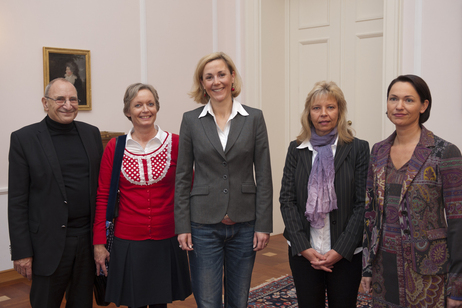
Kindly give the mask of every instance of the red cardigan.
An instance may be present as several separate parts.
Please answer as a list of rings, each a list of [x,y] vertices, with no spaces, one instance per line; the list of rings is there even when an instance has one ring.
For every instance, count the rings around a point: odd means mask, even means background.
[[[115,221],[115,237],[130,240],[157,240],[169,238],[174,236],[174,196],[175,178],[178,150],[179,135],[168,133],[168,136],[162,145],[152,153],[140,155],[133,154],[125,150],[120,176],[119,187],[120,192],[119,215]],[[105,227],[107,203],[109,192],[115,146],[115,137],[109,141],[104,152],[101,163],[95,216],[93,244],[106,244],[106,231]]]

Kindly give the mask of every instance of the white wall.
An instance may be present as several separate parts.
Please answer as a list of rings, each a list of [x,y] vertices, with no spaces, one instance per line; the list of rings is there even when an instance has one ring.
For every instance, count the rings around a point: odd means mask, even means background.
[[[156,122],[165,130],[178,133],[183,112],[199,107],[187,95],[192,85],[192,78],[195,67],[200,58],[216,49],[228,53],[233,59],[240,58],[243,52],[236,41],[241,39],[236,22],[242,0],[230,1],[204,0],[199,1],[181,0],[170,1],[160,0],[97,0],[81,0],[77,2],[45,0],[38,1],[18,0],[1,0],[0,6],[0,95],[2,106],[0,117],[0,144],[4,145],[0,150],[0,271],[12,268],[9,252],[9,239],[7,229],[7,184],[9,139],[11,132],[29,124],[40,121],[45,115],[41,103],[43,92],[43,66],[42,47],[54,47],[91,50],[92,111],[79,111],[77,119],[98,126],[100,130],[115,131],[128,131],[131,125],[122,112],[124,91],[129,84],[144,81],[153,84],[159,93],[161,106]],[[146,26],[139,24],[145,15]],[[213,29],[218,30],[213,36]],[[141,57],[143,51],[147,56]]]
[[[443,2],[428,0],[403,0],[402,74],[415,74],[421,76],[427,83],[432,93],[432,106],[430,118],[424,125],[440,137],[456,145],[462,150],[462,26],[462,20],[460,16],[462,12],[462,0],[448,0]]]
[[[279,197],[284,164],[289,143],[296,136],[289,136],[288,131],[290,127],[288,121],[289,116],[288,103],[285,90],[286,82],[285,76],[286,44],[284,44],[286,32],[284,15],[285,7],[285,2],[278,0],[266,0],[261,2],[261,60],[262,64],[261,69],[261,104],[260,108],[263,110],[267,127],[269,137],[271,156],[273,184],[273,231],[276,235],[282,233],[284,229],[284,225],[280,211]]]
[[[191,100],[187,94],[192,85],[193,75],[197,63],[202,56],[212,52],[212,1],[165,1],[161,0],[155,1],[147,0],[147,5],[148,69],[148,79],[159,92],[161,106],[157,123],[165,130],[178,133],[183,112],[200,106]]]
[[[130,126],[121,111],[123,93],[129,83],[139,80],[140,72],[139,57],[140,53],[139,18],[139,8],[137,2],[106,0],[97,1],[81,0],[77,6],[74,2],[45,0],[41,1],[11,0],[0,1],[0,95],[2,103],[0,143],[4,145],[0,150],[0,186],[3,192],[7,191],[7,186],[9,137],[11,132],[24,126],[41,120],[45,115],[41,103],[43,92],[43,67],[42,46],[78,49],[86,49],[91,51],[92,102],[93,110],[79,113],[77,119],[98,126],[101,130],[126,131]],[[13,264],[9,260],[9,239],[6,232],[2,232],[0,236],[0,270],[11,268]],[[7,226],[6,211],[6,195],[2,195],[0,202],[0,224],[5,231]],[[4,251],[8,252],[5,257]]]
[[[462,0],[447,0],[442,6],[441,2],[430,0],[401,0],[401,34],[388,36],[385,48],[398,49],[397,46],[401,46],[400,56],[389,58],[386,63],[401,62],[401,74],[416,74],[422,76],[431,89],[433,100],[431,116],[425,126],[439,136],[455,144],[462,150],[462,78],[462,20],[460,16],[462,9]],[[290,81],[287,75],[287,30],[284,26],[289,1],[267,0],[260,2],[260,11],[254,16],[262,19],[258,23],[262,27],[253,31],[260,32],[261,46],[255,47],[261,67],[256,85],[262,85],[253,96],[261,101],[260,107],[265,113],[270,140],[274,190],[274,233],[282,233],[284,226],[280,215],[278,198],[285,156],[289,141],[295,138],[288,133],[291,120],[299,122],[299,119],[290,119],[287,108],[287,90]],[[398,6],[391,0],[384,1],[386,16],[385,23],[393,21],[399,14]],[[393,126],[387,119],[383,129],[383,137],[388,136],[393,130]],[[387,87],[392,78],[398,77],[389,72],[396,72],[394,64],[393,68],[385,67],[385,76],[394,76],[385,82]],[[401,42],[390,42],[388,37],[401,37]],[[395,28],[393,22],[386,30],[393,32]]]
[[[285,107],[286,93],[284,89],[289,81],[285,77],[285,6],[288,1],[272,0],[237,0],[233,1],[205,0],[195,1],[135,0],[80,0],[77,6],[74,2],[45,0],[38,1],[16,0],[1,0],[0,5],[0,94],[2,105],[0,143],[4,145],[0,150],[0,271],[11,268],[7,227],[7,185],[9,136],[11,132],[23,126],[41,120],[44,116],[40,100],[43,94],[43,73],[42,46],[91,50],[92,91],[93,111],[80,111],[77,119],[98,126],[101,130],[126,131],[132,126],[122,113],[122,98],[126,87],[131,83],[142,81],[144,71],[148,83],[152,83],[159,91],[161,106],[157,123],[165,130],[178,133],[182,113],[198,106],[186,94],[191,88],[194,69],[200,57],[215,50],[225,51],[234,59],[244,80],[244,90],[239,101],[263,109],[266,119],[270,141],[273,173],[275,234],[283,231],[283,225],[280,217],[278,199],[283,166],[288,142],[296,136],[288,136],[288,119]],[[431,88],[433,99],[432,115],[426,126],[438,135],[462,148],[462,104],[460,100],[462,89],[462,21],[459,17],[462,7],[461,0],[446,0],[443,6],[432,0],[404,0],[402,16],[402,73],[415,73],[419,71]],[[256,44],[255,60],[246,58],[244,35],[249,27],[254,27],[258,42],[252,38],[245,40],[247,44]],[[254,6],[258,11],[244,22],[240,17],[246,15],[244,7]],[[140,14],[146,15],[146,37],[141,37]],[[146,42],[146,62],[141,58],[143,38]],[[416,11],[422,25],[415,24]]]
[[[0,204],[2,205],[0,208],[1,209],[0,214],[0,262],[1,268],[0,266],[0,271],[5,269],[12,268],[12,262],[8,260],[10,260],[9,238],[8,235],[8,228],[6,216],[7,215],[6,206],[7,200],[7,195],[3,193],[0,197]]]

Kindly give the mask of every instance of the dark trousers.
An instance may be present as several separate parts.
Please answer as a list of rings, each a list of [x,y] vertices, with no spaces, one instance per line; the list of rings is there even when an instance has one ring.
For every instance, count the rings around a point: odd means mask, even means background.
[[[33,275],[30,296],[30,303],[33,308],[59,308],[63,299],[64,293],[66,293],[66,308],[88,308],[92,307],[93,299],[93,286],[96,269],[93,257],[90,233],[84,235],[67,237],[64,250],[63,255],[56,271],[50,276],[45,276]]]
[[[289,245],[289,262],[294,280],[299,308],[300,307],[321,308],[325,308],[325,295],[327,289],[328,304],[330,308],[341,308],[356,307],[357,296],[362,273],[362,253],[355,254],[351,262],[345,259],[342,259],[334,265],[331,273],[314,269],[311,265],[309,261],[302,256],[292,256],[291,249]]]

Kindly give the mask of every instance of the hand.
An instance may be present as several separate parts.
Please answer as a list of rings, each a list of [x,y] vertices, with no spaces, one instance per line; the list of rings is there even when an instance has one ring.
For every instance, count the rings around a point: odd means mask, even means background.
[[[254,233],[253,244],[253,250],[255,251],[259,251],[264,249],[268,245],[270,237],[270,235],[266,233],[260,232],[256,232]]]
[[[27,257],[29,258],[25,258],[13,261],[14,267],[15,270],[20,274],[29,280],[29,281],[32,280],[32,262],[33,258],[31,257]]]
[[[371,293],[372,291],[371,285],[372,279],[371,277],[362,277],[361,284],[362,287],[365,293]]]
[[[105,260],[109,261],[110,259],[110,254],[107,250],[104,244],[99,244],[98,245],[94,245],[94,258],[96,266],[96,275],[99,276],[101,269],[106,277],[108,275],[107,270],[105,264]]]
[[[301,255],[306,258],[310,262],[312,267],[318,270],[323,270],[327,272],[332,272],[331,267],[326,266],[322,264],[319,264],[319,262],[327,260],[325,256],[319,253],[314,249],[312,247],[301,252]]]
[[[343,257],[334,250],[332,249],[325,254],[324,255],[324,260],[311,261],[311,263],[313,267],[316,266],[318,267],[323,266],[329,269],[332,269],[334,266],[334,264],[341,260]]]
[[[193,245],[192,240],[191,233],[182,233],[184,234],[179,234],[178,237],[179,246],[182,250],[191,251],[193,250]]]
[[[452,299],[448,297],[447,298],[447,307],[450,308],[458,308],[462,307],[462,301]]]

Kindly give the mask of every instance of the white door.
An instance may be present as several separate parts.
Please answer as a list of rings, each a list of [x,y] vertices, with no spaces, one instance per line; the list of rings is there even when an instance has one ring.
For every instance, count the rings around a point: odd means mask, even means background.
[[[289,0],[289,76],[290,118],[289,129],[292,140],[301,132],[300,116],[303,110],[306,96],[313,87],[314,83],[321,80],[331,80],[337,83],[344,93],[348,104],[348,120],[350,120],[358,138],[369,141],[370,145],[383,139],[383,64],[383,17],[384,5],[383,0]]]

